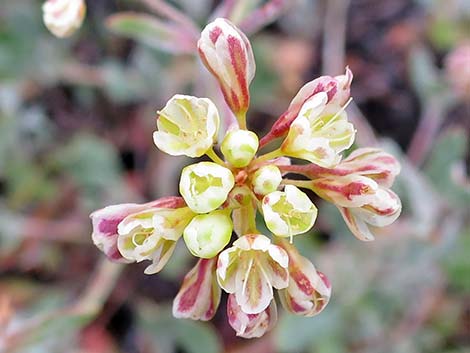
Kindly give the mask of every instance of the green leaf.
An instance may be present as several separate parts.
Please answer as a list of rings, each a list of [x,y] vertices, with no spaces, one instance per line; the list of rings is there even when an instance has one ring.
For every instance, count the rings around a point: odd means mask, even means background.
[[[468,229],[460,234],[451,250],[444,259],[444,267],[447,273],[450,285],[464,293],[470,293],[470,275],[469,277],[470,269],[470,229]]]
[[[440,74],[436,66],[433,61],[432,54],[429,50],[423,47],[416,47],[411,52],[409,64],[410,78],[416,92],[420,95],[421,99],[425,99],[438,93],[441,94],[444,88]]]
[[[340,329],[343,322],[338,315],[340,314],[336,308],[328,307],[318,316],[310,318],[296,316],[285,312],[280,316],[274,334],[276,346],[279,352],[286,353],[295,353],[304,351],[310,347],[314,348],[315,343],[327,337],[332,337],[338,335]]]
[[[466,208],[470,203],[470,191],[455,183],[451,176],[451,172],[454,166],[465,158],[467,143],[467,136],[463,130],[450,130],[439,138],[431,152],[429,160],[425,167],[425,172],[432,182],[439,193],[449,200],[449,202],[456,204],[461,207]]]
[[[70,177],[81,190],[81,195],[85,197],[83,200],[90,209],[98,207],[102,196],[113,194],[123,193],[126,190],[121,179],[121,171],[119,157],[113,145],[92,135],[78,133],[66,146],[57,150],[49,159],[49,167],[53,170],[64,173]]]
[[[113,32],[141,42],[154,48],[173,53],[189,53],[195,51],[195,42],[182,31],[181,28],[173,24],[164,22],[157,18],[149,15],[130,12],[121,12],[108,17],[106,21],[107,28]]]
[[[139,312],[139,325],[148,333],[150,338],[154,341],[160,352],[165,353],[173,353],[179,348],[188,353],[218,353],[223,351],[221,342],[214,329],[209,323],[173,318],[170,307],[158,307],[147,303],[141,305]]]

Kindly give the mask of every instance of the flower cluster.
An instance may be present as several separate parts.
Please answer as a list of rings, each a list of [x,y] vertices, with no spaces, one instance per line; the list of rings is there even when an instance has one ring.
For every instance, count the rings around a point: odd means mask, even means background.
[[[233,24],[224,19],[216,19],[203,30],[198,46],[203,63],[218,81],[226,102],[238,120],[238,126],[227,132],[220,144],[221,157],[214,149],[218,133],[220,117],[216,107],[210,99],[176,94],[158,114],[154,142],[159,149],[171,155],[198,157],[205,155],[212,160],[190,164],[182,170],[179,186],[181,197],[167,197],[145,204],[126,204],[107,207],[92,214],[94,243],[112,260],[120,262],[151,261],[145,272],[149,274],[158,272],[167,262],[180,238],[198,261],[186,276],[173,304],[173,316],[207,321],[214,316],[220,301],[222,289],[228,294],[227,311],[228,321],[238,335],[246,338],[259,337],[273,327],[277,318],[277,308],[273,291],[278,290],[281,304],[287,311],[309,317],[320,313],[328,303],[331,293],[330,281],[307,258],[302,256],[294,245],[294,236],[308,232],[313,226],[317,216],[317,208],[302,188],[311,190],[321,198],[336,205],[352,233],[361,240],[373,240],[371,227],[381,227],[392,223],[401,212],[400,199],[389,189],[401,167],[394,157],[378,149],[366,148],[357,149],[343,160],[341,153],[352,146],[355,136],[354,126],[348,121],[346,109],[353,74],[347,68],[345,74],[336,77],[324,76],[310,82],[300,89],[285,113],[277,120],[268,134],[259,140],[256,134],[246,129],[246,114],[250,101],[249,86],[255,72],[254,58],[249,41]],[[258,150],[276,139],[281,139],[280,147],[262,155]],[[263,234],[257,229],[256,215],[260,212],[271,235]],[[308,180],[288,179],[287,173],[304,175]],[[293,165],[289,157],[306,160],[307,164]]]

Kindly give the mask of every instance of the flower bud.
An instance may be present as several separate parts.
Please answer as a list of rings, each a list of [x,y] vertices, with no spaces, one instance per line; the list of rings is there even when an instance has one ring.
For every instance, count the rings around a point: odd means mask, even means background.
[[[159,112],[159,116],[157,120],[157,126],[158,130],[154,132],[153,136],[155,145],[164,152],[174,156],[183,155],[190,157],[199,157],[205,154],[212,146],[216,138],[219,126],[219,117],[217,109],[213,102],[207,98],[197,98],[192,96],[180,95],[175,95],[169,100],[164,108]]]
[[[129,215],[140,212],[147,209],[154,208],[177,208],[185,206],[184,201],[181,197],[166,197],[144,204],[122,204],[109,206],[94,212],[90,215],[93,229],[92,235],[92,239],[94,243],[111,261],[127,263],[132,261],[123,258],[117,247],[118,229],[118,225]]]
[[[322,76],[314,80],[309,82],[302,87],[291,102],[288,108],[273,125],[271,130],[261,141],[261,145],[263,146],[274,138],[281,137],[287,133],[292,123],[299,114],[303,105],[314,96],[321,92],[325,93],[327,96],[327,104],[339,107],[344,105],[348,100],[350,93],[350,87],[353,77],[352,73],[347,67],[345,74],[334,77],[328,76]]]
[[[250,99],[249,90],[249,86],[255,74],[255,62],[250,42],[244,34],[234,25],[229,20],[218,18],[205,27],[198,42],[198,50],[203,63],[218,81],[226,102],[235,115],[243,114],[247,111]]]
[[[67,37],[73,34],[76,30],[80,28],[85,17],[86,7],[84,0],[48,0],[42,5],[44,23],[51,33],[60,38]]]
[[[235,130],[227,133],[221,145],[221,150],[225,158],[229,162],[235,167],[239,168],[246,167],[252,160],[258,149],[258,138],[256,134],[250,131],[244,130]]]
[[[184,240],[189,250],[194,256],[202,258],[212,258],[218,254],[229,242],[232,234],[233,226],[230,217],[223,211],[214,211],[208,214],[196,215],[184,230]]]
[[[168,261],[176,245],[177,240],[181,237],[184,229],[194,216],[194,213],[187,207],[181,207],[179,208],[151,208],[127,216],[118,226],[118,248],[123,257],[129,260],[139,262],[146,260],[152,261],[152,264],[147,267],[144,272],[148,274],[158,273]]]
[[[329,168],[336,166],[341,160],[339,153],[349,148],[354,141],[355,134],[355,130],[352,124],[347,121],[347,116],[342,108],[336,111],[331,111],[331,107],[327,107],[326,103],[328,98],[326,93],[320,92],[306,101],[297,117],[291,125],[288,134],[281,147],[281,151],[288,156],[305,159],[322,167]]]
[[[217,282],[215,274],[217,259],[200,259],[197,263],[185,277],[181,287],[173,302],[173,316],[177,318],[186,318],[205,321],[212,319],[215,314],[220,301],[221,290]]]
[[[327,277],[322,273],[316,270],[313,264],[306,258],[300,255],[294,246],[284,241],[279,245],[289,254],[289,286],[285,289],[279,291],[279,296],[282,304],[287,311],[298,315],[310,317],[317,315],[325,308],[328,303],[331,296],[331,286]]]
[[[215,210],[225,202],[230,191],[234,185],[234,178],[232,172],[228,169],[212,162],[202,162],[185,167],[182,171],[179,188],[181,194],[188,205],[195,213],[206,213]]]
[[[264,219],[269,230],[278,236],[285,237],[289,237],[306,232],[312,228],[317,216],[317,209],[305,193],[301,191],[296,187],[292,185],[286,185],[284,191],[276,191],[266,195],[263,199],[262,206]]]
[[[273,299],[269,306],[262,312],[255,314],[248,314],[242,311],[236,300],[234,294],[229,294],[227,302],[227,315],[230,326],[236,331],[237,336],[245,338],[257,338],[263,336],[264,334],[272,329],[277,321],[277,308],[276,303]]]
[[[282,176],[280,171],[278,167],[274,165],[266,165],[259,168],[253,175],[251,181],[253,188],[254,192],[259,195],[266,195],[273,192],[277,190],[282,180]]]

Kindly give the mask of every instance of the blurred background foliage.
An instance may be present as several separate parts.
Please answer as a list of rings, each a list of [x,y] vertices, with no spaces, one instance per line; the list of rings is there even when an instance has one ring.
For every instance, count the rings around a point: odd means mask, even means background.
[[[70,39],[60,40],[48,33],[41,20],[41,0],[14,0],[0,3],[0,352],[173,353],[263,352],[296,353],[470,353],[470,93],[456,90],[445,58],[470,39],[470,3],[465,0],[251,0],[172,0],[101,0],[87,1],[88,11],[84,27]],[[360,243],[350,234],[334,207],[318,202],[320,212],[314,232],[297,238],[302,250],[333,282],[333,299],[320,316],[306,320],[282,312],[276,329],[260,340],[238,340],[226,322],[224,300],[215,319],[208,323],[172,319],[170,306],[180,282],[194,259],[181,247],[161,275],[145,276],[141,265],[123,267],[108,263],[91,242],[89,212],[113,203],[149,200],[176,193],[179,169],[189,162],[184,157],[168,159],[153,146],[151,132],[155,126],[155,113],[175,92],[211,97],[227,115],[220,93],[193,51],[199,30],[214,16],[228,16],[250,35],[257,62],[257,74],[253,83],[249,127],[263,134],[303,83],[322,74],[340,75],[347,63],[355,74],[349,113],[358,130],[357,146],[378,145],[400,157],[403,168],[396,187],[405,208],[397,223],[383,230],[373,243]],[[468,81],[469,54],[462,61],[462,79]]]

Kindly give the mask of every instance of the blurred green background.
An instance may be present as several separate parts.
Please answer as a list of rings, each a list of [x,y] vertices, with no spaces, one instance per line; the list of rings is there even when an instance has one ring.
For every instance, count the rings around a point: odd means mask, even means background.
[[[312,233],[295,238],[298,246],[333,283],[333,298],[319,317],[304,319],[282,312],[275,330],[258,340],[239,340],[226,322],[224,298],[215,319],[208,323],[172,319],[170,307],[182,279],[194,260],[181,246],[162,273],[151,276],[143,275],[144,264],[120,266],[108,263],[92,243],[89,213],[106,205],[123,202],[143,202],[167,195],[176,195],[179,171],[189,160],[183,157],[169,158],[157,150],[152,141],[156,113],[175,92],[210,97],[222,108],[223,102],[215,84],[194,53],[194,38],[187,37],[181,26],[170,19],[161,0],[87,0],[87,14],[83,27],[69,39],[54,38],[42,24],[41,0],[0,1],[0,352],[163,353],[305,353],[470,353],[470,85],[470,2],[463,0],[331,0],[251,1],[175,0],[168,3],[202,28],[216,14],[225,14],[244,29],[252,41],[258,69],[251,88],[252,102],[248,118],[249,127],[261,134],[267,132],[273,121],[282,113],[303,83],[323,74],[338,75],[349,65],[355,75],[351,92],[354,102],[347,110],[358,130],[357,146],[379,145],[401,159],[403,170],[394,189],[403,200],[403,214],[395,224],[382,230],[374,243],[361,243],[350,234],[335,208],[318,201],[319,217]]]

